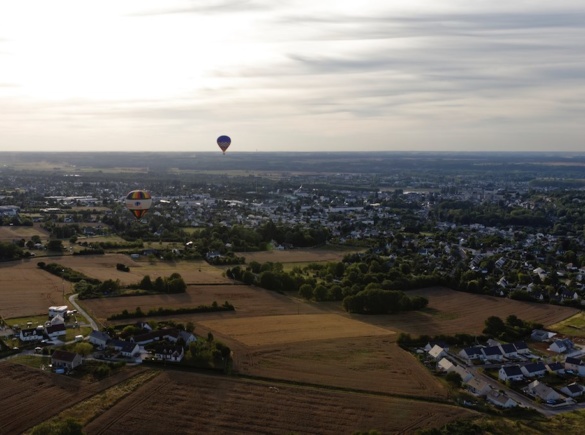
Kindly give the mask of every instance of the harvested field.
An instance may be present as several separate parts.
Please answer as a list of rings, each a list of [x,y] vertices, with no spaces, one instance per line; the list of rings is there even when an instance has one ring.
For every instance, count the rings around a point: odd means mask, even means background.
[[[292,250],[279,250],[245,253],[238,253],[239,256],[245,257],[247,263],[254,261],[261,263],[270,262],[288,263],[335,262],[341,261],[346,254],[356,251],[340,250],[308,249],[294,249]]]
[[[389,335],[393,332],[335,314],[304,314],[302,315],[288,315],[253,317],[200,321],[201,325],[238,341],[250,347],[301,342],[312,340],[334,339],[367,336]]]
[[[181,321],[191,321],[195,322],[203,318],[215,318],[230,319],[234,317],[266,315],[280,315],[300,313],[319,313],[319,309],[311,304],[300,303],[294,303],[286,296],[258,288],[241,285],[208,285],[206,286],[188,286],[186,293],[95,299],[88,299],[79,302],[86,308],[99,320],[104,321],[113,314],[118,314],[124,310],[133,311],[139,306],[143,312],[161,307],[166,308],[196,307],[200,305],[211,305],[214,300],[220,305],[227,301],[235,306],[235,312],[208,313],[180,315]]]
[[[5,434],[21,433],[35,425],[39,424],[58,413],[83,400],[144,370],[142,369],[125,370],[113,376],[99,382],[85,382],[62,375],[48,373],[21,365],[2,362],[0,366],[0,389],[2,393],[0,397],[0,433]],[[23,410],[34,410],[34,412],[27,412]]]
[[[47,314],[49,305],[63,305],[63,287],[67,293],[69,289],[69,282],[63,283],[61,279],[38,268],[36,260],[22,260],[13,262],[0,263],[0,315],[6,318],[23,317],[31,315]]]
[[[489,316],[497,316],[505,320],[507,316],[513,314],[524,320],[541,323],[546,326],[554,324],[577,313],[579,309],[554,305],[525,302],[491,296],[459,292],[445,288],[429,288],[407,292],[408,295],[416,295],[428,298],[429,302],[428,307],[423,311],[410,312],[387,316],[353,316],[366,322],[379,326],[389,328],[398,332],[404,332],[416,335],[430,335],[464,333],[475,334],[480,334],[485,327],[484,322]]]
[[[32,236],[37,235],[44,239],[48,239],[49,235],[47,231],[40,228],[39,224],[36,224],[32,226],[0,226],[0,241],[7,242],[11,242],[14,240],[19,240],[24,238],[27,242]]]
[[[128,255],[118,254],[109,254],[101,256],[67,256],[57,257],[45,261],[61,264],[83,273],[90,277],[99,279],[103,281],[109,279],[119,279],[122,284],[126,285],[140,282],[144,276],[149,275],[153,280],[160,276],[169,276],[173,273],[179,273],[187,284],[229,284],[230,280],[222,276],[224,270],[211,266],[204,261],[190,262],[185,261],[179,262],[150,261],[144,257],[134,262]],[[130,267],[130,272],[123,272],[116,269],[117,262]]]
[[[88,435],[99,434],[139,433],[158,434],[210,434],[214,433],[245,434],[345,434],[360,430],[364,431],[375,429],[382,433],[410,433],[420,429],[440,426],[452,420],[474,415],[469,410],[440,404],[419,402],[387,397],[278,384],[270,384],[183,372],[168,371],[162,374],[118,403],[84,428]]]
[[[440,398],[446,399],[448,393],[444,386],[422,365],[413,356],[396,345],[394,336],[375,336],[371,337],[357,337],[331,340],[309,341],[292,345],[270,346],[244,349],[234,346],[234,369],[240,373],[277,379],[292,380],[308,383],[406,396]]]

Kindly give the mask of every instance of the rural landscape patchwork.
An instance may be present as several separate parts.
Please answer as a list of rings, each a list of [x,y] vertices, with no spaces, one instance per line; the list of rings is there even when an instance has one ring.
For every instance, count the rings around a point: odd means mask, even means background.
[[[585,155],[577,153],[128,153],[2,153],[0,160],[0,434],[400,434],[585,434],[585,162]]]

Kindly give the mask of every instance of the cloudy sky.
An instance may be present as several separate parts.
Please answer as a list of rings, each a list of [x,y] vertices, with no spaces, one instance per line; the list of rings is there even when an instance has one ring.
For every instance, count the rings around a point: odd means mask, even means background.
[[[396,150],[537,151],[585,151],[585,5],[582,0],[511,0],[503,3],[490,0],[364,0],[360,1],[328,0],[123,0],[26,0],[0,2],[0,151],[216,151],[215,138],[223,133],[232,136],[231,151],[392,151]]]

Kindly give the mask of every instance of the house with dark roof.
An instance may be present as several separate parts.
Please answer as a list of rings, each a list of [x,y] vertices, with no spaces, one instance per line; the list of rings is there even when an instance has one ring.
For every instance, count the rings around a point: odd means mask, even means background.
[[[553,337],[557,335],[556,333],[548,331],[542,330],[533,330],[531,334],[531,339],[535,341],[544,342],[550,341]]]
[[[196,341],[196,337],[192,333],[174,328],[169,328],[165,329],[155,330],[142,334],[136,335],[131,339],[136,343],[143,345],[164,340],[176,343],[180,339],[184,339],[185,345],[189,345],[192,342]]]
[[[500,343],[499,348],[503,356],[507,358],[514,358],[518,356],[518,353],[516,348],[515,345],[510,343],[505,343],[507,344],[501,344]]]
[[[565,367],[563,363],[558,362],[555,362],[547,364],[547,368],[549,372],[557,374],[564,374],[565,372]]]
[[[513,366],[505,366],[501,367],[498,373],[499,379],[505,382],[509,380],[512,381],[519,381],[524,379],[524,376],[518,364]]]
[[[99,348],[104,348],[107,344],[110,339],[111,341],[111,337],[106,333],[101,331],[94,330],[89,334],[88,339],[88,341],[93,345]]]
[[[57,339],[66,335],[66,329],[65,324],[61,323],[58,323],[45,327],[45,330],[48,336],[52,339]]]
[[[521,341],[519,342],[514,343],[514,345],[518,354],[521,355],[526,355],[531,353],[529,348],[525,342]]]
[[[558,339],[553,341],[547,350],[557,353],[565,353],[571,351],[574,347],[574,345],[572,341],[568,339]]]
[[[560,389],[560,391],[564,394],[573,398],[582,396],[585,392],[585,388],[581,385],[577,383],[572,383]]]
[[[571,371],[576,374],[580,376],[585,376],[585,363],[580,359],[573,357],[567,357],[564,364],[565,366],[565,370],[566,372]]]
[[[522,374],[526,377],[537,377],[544,376],[547,371],[545,364],[541,362],[537,362],[535,363],[530,363],[525,365],[521,367]]]
[[[128,357],[132,357],[140,353],[140,348],[138,344],[130,341],[119,340],[117,339],[113,339],[108,342],[108,347],[110,347],[117,351],[119,351],[122,356]]]
[[[484,356],[485,359],[489,361],[502,361],[503,359],[503,355],[501,351],[499,346],[488,346],[490,347],[486,347],[482,348],[482,352]]]
[[[470,360],[475,360],[483,358],[483,354],[482,349],[481,347],[469,347],[463,349],[459,352],[459,356],[460,356],[465,359]]]
[[[153,353],[155,359],[165,361],[176,362],[180,362],[184,356],[184,350],[183,346],[170,344],[166,343],[158,343],[154,345]]]
[[[72,352],[61,350],[57,349],[59,350],[55,350],[51,356],[51,363],[54,368],[63,368],[67,370],[70,370],[82,364],[82,358],[79,354]]]
[[[21,329],[19,335],[19,339],[24,342],[27,341],[40,341],[44,339],[44,329],[42,326],[37,328],[33,328]]]

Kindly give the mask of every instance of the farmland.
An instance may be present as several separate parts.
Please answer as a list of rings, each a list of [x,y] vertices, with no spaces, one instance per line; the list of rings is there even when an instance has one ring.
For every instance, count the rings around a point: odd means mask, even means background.
[[[343,311],[339,302],[315,303],[258,288],[235,283],[224,276],[224,269],[201,262],[166,262],[143,258],[136,261],[126,255],[108,254],[102,256],[62,256],[42,260],[57,263],[98,279],[118,279],[123,283],[136,283],[145,275],[154,277],[180,273],[188,284],[186,293],[83,300],[83,305],[98,320],[105,323],[107,317],[123,310],[191,307],[227,301],[235,306],[235,312],[190,314],[173,317],[177,322],[194,322],[196,335],[204,336],[210,332],[234,351],[234,369],[239,378],[229,378],[182,372],[166,371],[113,405],[85,426],[86,433],[164,433],[171,426],[176,433],[192,433],[194,427],[205,433],[262,433],[350,433],[355,430],[377,429],[383,433],[411,432],[420,428],[436,427],[452,420],[473,415],[470,411],[435,402],[449,400],[450,391],[410,354],[396,345],[397,333],[424,334],[481,333],[486,317],[496,315],[504,318],[510,314],[547,325],[561,321],[577,312],[574,308],[521,302],[489,296],[457,292],[443,288],[430,288],[408,292],[430,299],[424,311],[382,316],[351,315]],[[38,268],[36,260],[0,264],[0,314],[8,318],[46,312],[48,305],[59,304],[62,299],[63,280]],[[31,406],[46,400],[43,394],[21,395],[10,379],[21,379],[25,389],[34,393],[38,385],[57,396],[65,405],[46,409],[41,403],[39,417],[30,422],[17,419],[6,430],[40,423],[71,405],[87,400],[99,391],[96,385],[5,363],[0,365],[2,391],[9,391],[20,407]],[[281,251],[252,255],[260,261],[287,261],[288,265],[301,261],[338,261],[343,255],[342,251],[307,251],[303,252]],[[130,272],[116,271],[117,262],[130,266]],[[198,413],[190,412],[196,404]]]
[[[92,396],[105,389],[139,373],[144,369],[126,370],[101,382],[88,382],[48,373],[22,365],[7,363],[0,364],[0,390],[2,394],[0,398],[0,434],[19,433],[50,418],[54,415]],[[34,412],[23,412],[28,409],[34,409]]]
[[[309,434],[331,434],[350,433],[354,431],[376,429],[382,433],[411,432],[420,428],[438,426],[454,419],[472,415],[471,411],[446,405],[418,402],[394,398],[297,386],[254,382],[188,373],[168,371],[162,374],[121,401],[85,427],[88,434],[149,433],[168,433],[170,427],[175,434],[204,433],[253,433],[276,434],[290,433]]]

